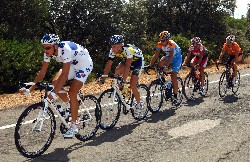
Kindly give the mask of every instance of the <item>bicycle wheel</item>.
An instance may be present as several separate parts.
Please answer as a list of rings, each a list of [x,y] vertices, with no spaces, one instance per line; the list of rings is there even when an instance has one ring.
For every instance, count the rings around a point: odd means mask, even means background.
[[[162,93],[163,89],[162,86],[159,80],[157,79],[153,81],[152,81],[149,86],[148,88],[149,92],[148,101],[148,109],[153,113],[155,113],[159,111],[162,105],[163,101],[163,91]]]
[[[205,71],[204,74],[205,77],[204,82],[204,91],[203,89],[204,93],[202,96],[205,96],[207,94],[208,90],[209,81],[208,80],[208,75]]]
[[[179,101],[178,105],[175,106],[179,106],[182,102],[183,96],[183,92],[182,94],[183,90],[182,90],[184,86],[183,83],[182,79],[179,77],[177,77],[178,86],[177,99]],[[163,96],[166,96],[167,92],[167,90],[165,90],[165,95]],[[174,94],[173,89],[172,87],[172,94]],[[167,100],[167,98],[165,97],[166,102]]]
[[[235,95],[236,94],[239,88],[240,84],[240,73],[237,69],[237,74],[234,86],[232,87],[232,91]]]
[[[225,96],[227,92],[227,90],[229,87],[226,74],[226,71],[224,71],[221,76],[219,82],[219,94],[221,98]]]
[[[138,90],[140,94],[140,100],[142,101],[139,101],[143,104],[142,107],[140,114],[140,115],[135,116],[134,110],[133,112],[132,110],[132,115],[134,118],[135,119],[139,121],[144,119],[147,115],[148,111],[148,97],[149,93],[148,88],[145,84],[139,84],[138,86]],[[134,95],[132,96],[132,100],[131,104],[133,104],[135,101]],[[131,105],[130,105],[131,107],[133,106]]]
[[[92,95],[87,95],[85,96],[80,96],[81,100],[81,102],[79,106],[78,115],[78,123],[79,121],[78,128],[78,134],[75,135],[78,140],[82,141],[86,141],[93,137],[96,133],[99,127],[100,121],[100,115],[101,117],[99,105],[98,101],[96,97]]]
[[[44,112],[43,107],[44,104],[41,102],[32,105],[25,109],[23,113],[20,116],[16,124],[14,136],[15,140],[15,144],[18,151],[24,156],[28,158],[35,158],[39,156],[45,152],[51,144],[55,134],[56,124],[56,123],[53,111],[48,106],[44,119],[43,116]]]
[[[100,96],[98,100],[98,101],[100,105],[101,113],[101,117],[100,128],[105,130],[110,129],[114,127],[118,121],[120,115],[121,109],[121,104],[120,99],[117,93],[114,96],[114,88],[112,88],[104,91]]]
[[[184,95],[187,100],[192,100],[194,96],[195,88],[195,83],[194,83],[192,75],[189,73],[186,77],[184,81],[183,92]]]

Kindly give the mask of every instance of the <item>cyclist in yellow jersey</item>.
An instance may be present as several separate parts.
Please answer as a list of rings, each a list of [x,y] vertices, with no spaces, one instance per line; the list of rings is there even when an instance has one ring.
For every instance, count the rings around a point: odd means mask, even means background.
[[[142,104],[140,101],[140,94],[138,90],[136,85],[139,79],[142,69],[144,66],[144,60],[143,55],[141,50],[135,46],[130,44],[124,44],[124,36],[122,35],[114,35],[110,37],[110,41],[111,47],[109,54],[109,58],[106,64],[104,71],[104,75],[107,75],[109,72],[113,63],[113,59],[116,57],[123,59],[116,68],[115,73],[115,74],[122,75],[124,82],[126,82],[130,70],[132,70],[132,73],[130,81],[130,86],[135,97],[137,103],[135,112],[137,116],[138,115],[140,114],[142,106]]]
[[[241,54],[242,56],[242,51],[240,47],[235,41],[235,37],[234,35],[230,35],[226,37],[226,43],[224,43],[224,44],[221,51],[218,62],[220,62],[221,61],[223,56],[225,52],[227,52],[229,56],[229,58],[227,62],[228,65],[232,65],[234,67],[233,70],[234,68],[233,74],[233,78],[232,82],[234,86],[235,83],[237,74],[237,67],[236,63],[238,62],[238,58]]]

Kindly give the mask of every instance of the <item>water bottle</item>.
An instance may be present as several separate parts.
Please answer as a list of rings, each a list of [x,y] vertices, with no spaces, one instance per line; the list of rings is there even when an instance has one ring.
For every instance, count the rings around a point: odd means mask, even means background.
[[[233,69],[231,67],[229,73],[230,71],[230,75],[229,75],[231,79],[233,74]]]
[[[64,109],[61,105],[57,105],[56,108],[58,110],[62,117],[64,117],[65,113]]]
[[[169,91],[172,87],[172,82],[170,81],[168,81],[167,87]]]
[[[195,73],[195,76],[198,80],[200,77],[200,72],[197,70]]]
[[[127,94],[126,92],[127,97],[130,97],[131,93],[131,88],[129,86],[127,89]]]

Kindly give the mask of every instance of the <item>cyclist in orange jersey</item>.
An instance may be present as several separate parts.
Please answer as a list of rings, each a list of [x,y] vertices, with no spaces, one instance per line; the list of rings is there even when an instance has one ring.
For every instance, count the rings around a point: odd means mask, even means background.
[[[229,56],[229,58],[227,62],[228,65],[232,65],[234,67],[233,70],[234,68],[233,74],[233,78],[232,82],[234,86],[235,83],[237,74],[237,67],[236,63],[238,62],[238,58],[241,54],[242,56],[242,51],[240,47],[235,41],[235,37],[234,35],[230,35],[226,37],[226,42],[223,46],[220,54],[219,59],[218,61],[220,62],[225,52],[227,52]]]

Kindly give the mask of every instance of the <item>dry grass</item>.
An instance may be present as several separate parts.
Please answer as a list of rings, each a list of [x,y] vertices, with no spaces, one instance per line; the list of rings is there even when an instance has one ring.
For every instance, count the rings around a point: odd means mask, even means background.
[[[0,109],[15,107],[19,105],[25,105],[33,103],[38,102],[40,98],[40,93],[39,91],[35,91],[33,92],[32,92],[31,96],[26,97],[18,93],[10,94],[6,94],[0,95]],[[84,87],[82,89],[83,93],[86,94],[95,94],[103,91],[109,87],[110,87],[110,80],[108,80],[104,85],[100,86],[96,83],[98,82],[92,82],[84,85]],[[142,74],[139,81],[141,83],[148,84],[153,80],[157,77],[156,76],[154,73],[155,72],[149,72],[153,75]],[[210,74],[217,73],[221,73],[224,68],[222,66],[219,71],[217,69],[215,65],[211,65],[204,70]],[[242,64],[238,64],[239,69],[249,68],[250,66],[250,58],[247,58],[243,61],[246,63]],[[186,76],[189,69],[187,68],[185,68],[180,71],[179,76],[183,78]]]

